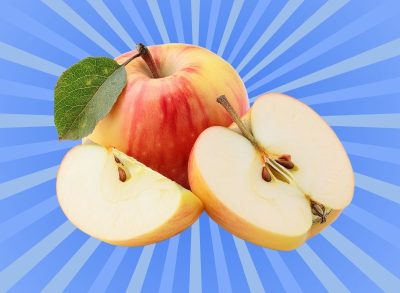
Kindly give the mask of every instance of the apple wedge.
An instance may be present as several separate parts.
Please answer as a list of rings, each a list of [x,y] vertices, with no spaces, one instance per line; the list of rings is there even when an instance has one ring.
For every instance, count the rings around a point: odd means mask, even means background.
[[[57,176],[57,195],[61,208],[72,223],[86,233],[98,239],[111,244],[130,246],[139,246],[161,241],[177,234],[194,223],[204,209],[201,202],[196,196],[173,181],[152,170],[134,159],[115,149],[102,147],[94,144],[78,145],[68,152],[61,164]]]
[[[238,125],[227,128],[217,126],[206,129],[198,138],[191,152],[188,170],[191,189],[202,201],[208,214],[219,224],[238,237],[262,246],[282,250],[292,250],[333,222],[351,201],[354,189],[354,178],[351,164],[341,143],[331,128],[319,115],[306,105],[286,95],[272,93],[258,98],[243,121],[237,115],[224,96],[217,99],[222,104]]]

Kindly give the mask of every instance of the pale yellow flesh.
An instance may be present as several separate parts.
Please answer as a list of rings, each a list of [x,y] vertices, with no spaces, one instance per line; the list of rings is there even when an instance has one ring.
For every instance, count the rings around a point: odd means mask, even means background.
[[[81,230],[94,237],[110,243],[125,245],[142,245],[163,240],[180,232],[194,222],[202,212],[202,203],[189,191],[163,176],[120,152],[95,145],[82,145],[74,148],[65,157],[60,167],[57,178],[57,193],[60,204],[67,217]],[[118,157],[123,164],[119,166],[125,169],[128,177],[124,183],[119,180],[118,165],[115,161],[114,156]]]
[[[201,198],[209,215],[229,231],[241,238],[266,247],[285,250],[296,248],[309,237],[319,232],[334,221],[341,211],[351,200],[354,186],[352,168],[340,142],[326,123],[314,112],[306,106],[287,96],[276,94],[267,94],[256,102],[245,120],[246,125],[251,129],[257,141],[269,152],[277,154],[291,154],[296,167],[292,173],[298,185],[285,183],[275,179],[266,183],[261,177],[262,161],[254,146],[240,134],[237,128],[230,129],[219,127],[212,127],[203,132],[197,141],[192,151],[189,168],[189,177],[192,191]],[[335,209],[325,224],[312,224],[312,215],[309,198]],[[315,160],[325,160],[329,165],[325,173],[324,168],[314,167],[321,163]],[[316,131],[314,136],[309,131]],[[335,156],[334,160],[328,156]],[[339,180],[344,176],[344,180]]]

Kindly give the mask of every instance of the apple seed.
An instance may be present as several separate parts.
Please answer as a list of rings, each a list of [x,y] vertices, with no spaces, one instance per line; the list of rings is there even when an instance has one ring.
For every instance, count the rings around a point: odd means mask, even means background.
[[[127,178],[126,173],[121,167],[118,167],[119,179],[121,182],[125,182]]]
[[[266,166],[265,165],[262,169],[262,177],[266,182],[270,182],[272,179],[272,177]]]

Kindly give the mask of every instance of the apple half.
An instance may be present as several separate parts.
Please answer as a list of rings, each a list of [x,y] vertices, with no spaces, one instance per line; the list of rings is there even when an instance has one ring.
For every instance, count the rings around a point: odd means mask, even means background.
[[[270,93],[258,98],[242,122],[223,96],[217,99],[231,114],[238,126],[228,128],[216,126],[206,129],[198,138],[191,152],[188,170],[191,189],[202,201],[208,214],[218,223],[233,234],[243,239],[265,247],[282,250],[292,250],[333,222],[351,201],[354,189],[354,177],[349,159],[341,143],[331,128],[319,115],[306,105],[291,97],[282,94]]]
[[[107,148],[94,144],[83,144],[75,147],[68,152],[61,164],[57,176],[57,195],[61,208],[72,223],[86,233],[98,239],[111,244],[130,246],[138,246],[158,242],[173,236],[182,231],[196,221],[203,209],[202,203],[196,196],[173,181],[152,170],[136,160],[113,148]]]

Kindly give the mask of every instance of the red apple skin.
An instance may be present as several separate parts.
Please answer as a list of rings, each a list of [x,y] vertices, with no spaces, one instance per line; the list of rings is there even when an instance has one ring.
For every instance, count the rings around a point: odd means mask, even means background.
[[[217,125],[228,126],[232,123],[230,116],[216,101],[217,97],[224,93],[239,115],[245,114],[249,108],[247,93],[243,83],[240,77],[231,65],[218,56],[206,49],[196,46],[184,44],[166,44],[148,47],[159,70],[161,78],[153,78],[149,69],[142,59],[138,58],[130,62],[126,67],[128,73],[126,86],[108,115],[99,122],[89,138],[93,141],[102,145],[115,147],[169,178],[188,188],[187,165],[191,149],[199,134],[208,127]],[[117,63],[122,63],[138,52],[133,50],[116,58]]]

